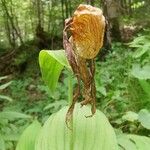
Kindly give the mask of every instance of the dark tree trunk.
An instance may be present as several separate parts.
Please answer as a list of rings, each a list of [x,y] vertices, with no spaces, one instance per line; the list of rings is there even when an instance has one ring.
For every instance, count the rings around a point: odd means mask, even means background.
[[[66,18],[70,17],[69,16],[69,11],[68,4],[68,0],[65,0],[65,8],[66,12],[65,10],[66,14]]]
[[[64,12],[64,0],[61,0],[61,4],[62,16],[62,20],[64,26],[65,17]]]
[[[108,28],[110,28],[111,33],[111,37],[113,37],[113,39],[117,41],[121,41],[121,36],[119,22],[119,7],[120,7],[118,2],[115,0],[102,0],[102,3],[104,15],[106,19],[108,22]]]

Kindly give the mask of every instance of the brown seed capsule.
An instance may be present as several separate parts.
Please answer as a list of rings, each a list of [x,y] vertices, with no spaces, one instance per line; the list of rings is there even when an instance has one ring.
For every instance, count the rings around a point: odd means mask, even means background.
[[[85,5],[81,4],[76,10],[74,13],[73,20],[70,27],[71,33],[72,33],[73,41],[75,47],[74,49],[76,54],[83,58],[87,59],[91,59],[95,57],[98,53],[103,44],[103,40],[105,27],[105,19],[100,8],[93,7],[89,5]]]

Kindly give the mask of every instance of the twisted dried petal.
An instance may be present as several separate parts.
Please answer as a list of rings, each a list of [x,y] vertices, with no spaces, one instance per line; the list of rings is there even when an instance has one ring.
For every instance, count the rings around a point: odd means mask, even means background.
[[[71,22],[71,27],[70,29],[72,34],[74,46],[75,46],[75,53],[79,55],[81,57],[87,59],[91,59],[95,57],[98,53],[103,44],[103,40],[105,27],[105,19],[100,8],[93,7],[89,5],[85,5],[81,4],[74,13],[73,20],[72,24]]]

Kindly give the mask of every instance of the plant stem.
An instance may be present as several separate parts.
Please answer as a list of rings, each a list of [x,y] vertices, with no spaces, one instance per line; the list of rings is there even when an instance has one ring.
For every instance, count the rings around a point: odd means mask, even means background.
[[[72,72],[69,71],[68,74],[68,101],[69,105],[71,105],[73,98],[73,87],[72,76]],[[73,117],[72,117],[69,124],[70,124],[70,127],[72,130],[68,129],[69,130],[69,134],[70,138],[68,139],[70,139],[69,144],[70,142],[69,146],[70,150],[73,150],[73,121]]]
[[[69,70],[68,75],[68,100],[69,106],[72,102],[73,96],[73,87],[72,78],[72,74]]]

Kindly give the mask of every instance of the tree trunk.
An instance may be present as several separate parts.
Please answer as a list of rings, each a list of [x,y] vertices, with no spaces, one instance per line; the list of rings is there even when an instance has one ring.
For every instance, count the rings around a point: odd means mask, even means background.
[[[118,0],[102,0],[103,9],[104,15],[108,22],[108,26],[110,26],[111,36],[112,36],[114,40],[119,41],[121,41],[120,24],[119,26],[119,9],[120,7],[117,1]]]
[[[16,43],[15,39],[12,38],[12,34],[11,31],[12,33],[11,28],[9,22],[9,21],[6,15],[4,15],[5,24],[5,28],[8,40],[10,45],[14,48],[16,47]]]
[[[20,34],[15,26],[13,16],[11,16],[9,12],[7,7],[6,2],[5,0],[1,0],[3,7],[6,13],[6,15],[10,22],[12,29],[13,31],[14,29],[14,31],[18,37],[20,41],[21,44],[23,44],[23,42],[22,38]],[[14,36],[13,35],[13,37],[14,37]]]
[[[64,0],[61,0],[61,4],[62,16],[62,20],[64,26],[65,17],[64,12]]]
[[[41,0],[36,0],[37,4],[37,11],[38,25],[36,26],[39,26],[41,28],[42,27],[41,22]]]
[[[51,3],[48,3],[48,13],[49,11],[48,19],[48,23],[47,30],[49,34],[51,30],[51,21],[52,23],[51,16],[52,18],[51,7],[52,9]]]
[[[68,0],[65,0],[65,8],[66,12],[65,10],[66,14],[66,18],[70,17],[69,16],[69,12],[68,5]]]

